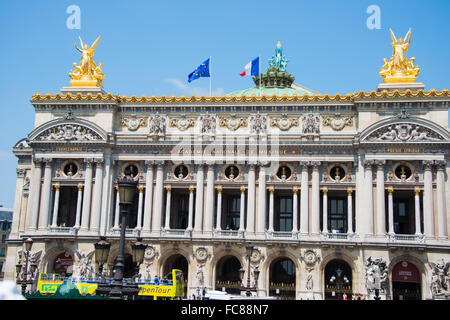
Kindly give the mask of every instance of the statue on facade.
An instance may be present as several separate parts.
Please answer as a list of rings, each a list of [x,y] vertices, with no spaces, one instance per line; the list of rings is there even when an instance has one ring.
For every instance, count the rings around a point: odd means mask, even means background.
[[[279,41],[278,40],[277,45],[275,51],[275,55],[270,59],[269,60],[269,71],[273,71],[286,72],[286,68],[288,60],[283,56],[281,42]]]
[[[102,87],[102,82],[105,76],[101,69],[103,63],[96,64],[93,59],[98,44],[100,39],[100,35],[89,48],[88,44],[84,44],[81,38],[80,39],[81,48],[78,47],[76,43],[75,44],[76,49],[82,54],[80,64],[73,63],[74,69],[68,74],[71,78],[71,85],[77,87]]]
[[[85,253],[79,250],[78,249],[75,253],[78,259],[74,268],[73,278],[76,279],[90,279],[94,274],[95,273],[93,263],[92,265],[92,260],[93,256]]]
[[[450,296],[450,271],[449,273],[450,266],[450,262],[445,262],[442,258],[442,262],[435,263],[431,262],[429,264],[432,269],[431,288],[431,292],[434,298],[435,297]]]
[[[387,286],[387,279],[388,273],[386,261],[385,262],[382,258],[372,259],[372,257],[368,257],[365,264],[366,286],[369,292],[371,292],[377,289],[384,292]]]
[[[389,61],[384,57],[384,63],[379,73],[382,78],[384,82],[391,83],[410,83],[414,82],[417,77],[419,73],[420,67],[414,65],[415,58],[413,57],[408,60],[406,56],[406,52],[408,51],[411,39],[411,30],[410,28],[405,37],[397,39],[390,28],[390,32],[392,41],[391,45],[393,46],[393,55]]]

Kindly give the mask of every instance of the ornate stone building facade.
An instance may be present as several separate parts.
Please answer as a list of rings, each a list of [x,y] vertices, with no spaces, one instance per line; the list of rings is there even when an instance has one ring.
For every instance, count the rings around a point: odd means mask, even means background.
[[[5,268],[6,278],[15,279],[14,268],[21,256],[22,238],[33,237],[33,254],[37,254],[40,272],[64,272],[86,277],[95,275],[94,244],[103,235],[112,243],[109,263],[117,256],[119,233],[119,207],[115,179],[130,172],[138,181],[133,216],[127,227],[127,253],[131,252],[129,244],[140,235],[149,246],[139,272],[142,278],[160,277],[176,266],[185,272],[188,296],[202,288],[239,292],[239,268],[260,271],[256,295],[261,296],[276,295],[296,299],[328,299],[359,295],[372,299],[377,287],[383,299],[418,299],[445,298],[449,296],[450,228],[450,183],[448,113],[450,95],[448,91],[425,90],[408,85],[375,91],[341,95],[320,94],[293,83],[293,76],[276,68],[273,60],[259,88],[259,77],[254,78],[257,87],[218,97],[126,97],[106,93],[100,88],[63,88],[62,94],[33,95],[31,101],[36,113],[35,128],[12,148],[19,159],[13,222]],[[249,243],[255,248],[248,260],[245,248]],[[69,266],[61,269],[61,260]]]

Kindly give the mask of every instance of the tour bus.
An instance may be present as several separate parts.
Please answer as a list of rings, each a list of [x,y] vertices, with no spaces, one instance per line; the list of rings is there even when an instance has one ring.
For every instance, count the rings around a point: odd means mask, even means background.
[[[155,278],[153,281],[138,282],[139,291],[138,295],[142,298],[152,297],[154,300],[159,299],[182,299],[184,296],[184,279],[182,271],[177,269],[174,269],[160,280]],[[81,280],[69,278],[64,278],[57,274],[50,274],[40,273],[38,279],[36,290],[38,292],[42,295],[48,295],[50,297],[57,292],[62,285],[69,282],[75,286],[81,295],[88,295],[95,296],[98,283],[98,280]],[[107,280],[107,282],[111,283],[112,279]]]

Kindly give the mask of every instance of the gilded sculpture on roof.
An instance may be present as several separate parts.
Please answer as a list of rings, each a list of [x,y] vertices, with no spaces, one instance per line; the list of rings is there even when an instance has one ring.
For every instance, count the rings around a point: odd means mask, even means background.
[[[93,59],[98,44],[100,39],[100,35],[89,48],[88,44],[84,44],[81,38],[80,39],[81,48],[78,47],[76,43],[75,44],[76,49],[82,54],[80,64],[78,65],[74,62],[73,64],[75,69],[70,72],[69,75],[71,78],[71,85],[75,87],[102,87],[102,82],[105,76],[101,69],[103,63],[96,64]]]
[[[410,28],[405,37],[397,39],[390,28],[393,50],[393,55],[389,61],[384,57],[384,64],[379,73],[385,83],[413,83],[419,74],[420,66],[414,66],[415,57],[411,57],[409,60],[406,56],[407,51],[408,51],[411,39],[411,30]]]

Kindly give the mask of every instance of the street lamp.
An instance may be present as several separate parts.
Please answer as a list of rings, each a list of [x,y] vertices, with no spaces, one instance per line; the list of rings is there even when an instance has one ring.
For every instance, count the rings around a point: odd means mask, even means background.
[[[136,268],[136,272],[134,277],[135,281],[135,285],[137,286],[137,282],[139,277],[139,268],[144,258],[145,249],[147,248],[147,245],[142,242],[142,238],[138,237],[136,242],[135,242],[131,245],[132,251],[132,256],[133,264],[134,262]]]
[[[105,236],[100,237],[100,241],[94,244],[95,250],[95,259],[99,266],[98,266],[100,278],[100,281],[95,292],[100,295],[104,295],[108,294],[110,290],[108,286],[105,281],[103,274],[103,266],[106,262],[108,258],[109,253],[111,244],[107,241]]]
[[[32,284],[34,280],[34,274],[36,270],[37,266],[34,262],[30,266],[30,274],[28,271],[28,267],[30,252],[33,244],[33,240],[30,238],[28,238],[23,241],[23,243],[25,251],[25,267],[22,273],[22,274],[21,273],[22,267],[21,260],[16,266],[17,279],[16,283],[21,285],[21,292],[23,296],[25,294],[27,285]],[[20,274],[23,275],[21,277]]]
[[[118,179],[117,183],[119,191],[119,201],[121,217],[121,227],[118,256],[116,260],[114,278],[110,294],[111,299],[119,300],[124,299],[124,297],[127,293],[124,287],[123,282],[124,256],[125,235],[127,220],[127,216],[130,215],[131,205],[133,204],[136,192],[137,183],[130,174]]]
[[[342,271],[339,267],[336,271],[336,277],[334,274],[330,279],[330,283],[334,283],[336,284],[336,288],[338,292],[338,299],[341,299],[341,292],[343,288],[344,284],[348,284],[349,282],[348,278],[344,275],[345,276],[342,275],[343,269]]]
[[[240,289],[246,291],[246,296],[250,297],[251,295],[251,291],[257,291],[257,282],[259,278],[259,274],[260,272],[256,267],[253,273],[255,284],[252,288],[250,282],[250,259],[253,252],[254,248],[253,246],[246,246],[246,251],[248,260],[247,281],[247,285],[245,286],[242,285]],[[242,267],[239,271],[241,280],[243,282],[245,271]]]

